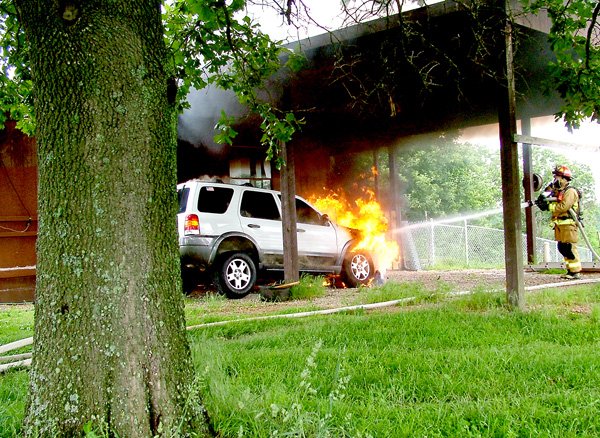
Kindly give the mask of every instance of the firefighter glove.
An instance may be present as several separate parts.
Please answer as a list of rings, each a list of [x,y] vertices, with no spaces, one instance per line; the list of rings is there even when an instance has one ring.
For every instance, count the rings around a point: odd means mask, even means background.
[[[536,199],[535,204],[543,211],[548,211],[549,209],[549,203],[546,198],[542,195],[541,195]]]

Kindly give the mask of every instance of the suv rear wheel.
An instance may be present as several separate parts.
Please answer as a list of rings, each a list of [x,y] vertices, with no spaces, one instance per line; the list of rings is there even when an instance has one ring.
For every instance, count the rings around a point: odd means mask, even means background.
[[[348,287],[356,287],[368,284],[374,275],[374,266],[371,257],[368,253],[360,251],[355,252],[351,251],[346,255],[342,268],[342,278]]]
[[[241,298],[247,295],[253,287],[256,281],[257,276],[255,264],[251,257],[244,253],[233,253],[225,256],[218,268],[216,282],[220,292],[225,294],[228,298]]]

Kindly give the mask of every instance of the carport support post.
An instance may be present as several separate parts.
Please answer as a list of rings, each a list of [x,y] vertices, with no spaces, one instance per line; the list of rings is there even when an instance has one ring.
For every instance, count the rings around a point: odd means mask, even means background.
[[[281,157],[284,161],[281,171],[282,226],[283,240],[284,272],[284,281],[287,283],[298,281],[299,277],[298,249],[297,242],[297,233],[295,199],[296,192],[295,185],[295,176],[293,148],[285,142],[280,142],[280,149]]]
[[[399,183],[397,169],[397,146],[395,145],[388,148],[389,169],[390,169],[389,179],[390,185],[389,190],[389,196],[391,207],[391,218],[392,226],[400,251],[398,259],[398,263],[399,269],[405,269],[402,241],[402,234],[397,231],[400,227],[401,223],[401,215],[399,189]]]
[[[517,144],[515,140],[516,128],[516,106],[513,64],[512,25],[507,13],[507,1],[500,0],[497,5],[502,7],[503,16],[500,22],[505,24],[499,33],[504,36],[503,55],[499,68],[501,82],[498,87],[499,92],[498,107],[502,189],[504,232],[507,299],[511,308],[524,309],[524,284],[521,224],[520,190],[518,152]]]
[[[372,173],[374,180],[373,184],[374,186],[374,190],[375,196],[378,201],[382,198],[380,198],[379,187],[379,166],[378,153],[379,153],[378,149],[374,149],[373,152],[373,164]]]
[[[534,206],[525,208],[526,221],[527,261],[531,265],[535,264],[536,248],[536,227],[534,211]],[[528,143],[522,143],[523,155],[524,192],[525,200],[533,200],[534,193],[533,186],[532,157],[532,145]],[[524,136],[531,136],[531,120],[525,115],[521,120],[521,129]]]

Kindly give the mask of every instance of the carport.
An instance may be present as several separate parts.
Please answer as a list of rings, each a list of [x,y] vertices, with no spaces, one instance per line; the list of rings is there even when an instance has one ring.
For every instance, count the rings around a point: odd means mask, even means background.
[[[544,66],[550,58],[544,30],[547,22],[524,16],[517,19],[510,33],[504,30],[512,25],[504,20],[504,2],[496,2],[480,13],[485,15],[484,25],[476,34],[470,31],[473,21],[472,13],[456,2],[446,1],[391,17],[358,25],[291,44],[306,54],[307,64],[299,73],[281,75],[272,81],[271,90],[285,107],[299,111],[307,123],[287,147],[295,165],[290,168],[292,177],[282,182],[280,173],[264,165],[264,149],[259,145],[258,120],[242,116],[236,128],[240,133],[232,147],[210,144],[211,132],[201,137],[185,129],[184,119],[199,132],[204,125],[212,128],[214,118],[231,98],[221,95],[212,115],[192,109],[182,116],[179,126],[179,174],[181,180],[204,175],[230,176],[236,166],[250,169],[247,177],[279,188],[293,180],[299,192],[310,191],[311,187],[333,185],[345,176],[344,158],[358,151],[388,150],[391,169],[398,167],[397,152],[419,135],[500,122],[499,138],[502,156],[507,291],[512,303],[518,306],[523,289],[519,195],[522,183],[518,178],[517,141],[526,141],[516,132],[516,119],[525,127],[530,118],[552,114],[558,109],[558,98],[543,93]],[[12,250],[5,244],[0,254],[3,281],[26,289],[28,296],[32,296],[35,271],[36,195],[34,143],[14,156],[13,132],[6,131],[3,151],[16,158],[3,164],[7,175],[0,188],[15,199],[5,204],[0,219],[6,229],[0,234],[4,243],[15,242],[22,249]],[[391,171],[389,193],[381,193],[393,227],[401,221],[399,182]],[[481,37],[493,43],[484,69],[476,43]],[[528,146],[524,145],[525,194],[528,199],[531,189]],[[532,236],[532,219],[527,214],[527,235]],[[360,91],[379,90],[375,94]],[[518,11],[518,1],[511,5]],[[26,267],[24,272],[13,267]],[[528,244],[528,254],[534,253]]]
[[[558,109],[559,99],[543,92],[544,67],[550,59],[544,28],[548,23],[536,17],[523,16],[512,22],[506,19],[505,2],[491,2],[489,6],[477,11],[480,27],[474,29],[474,13],[452,0],[303,40],[289,46],[300,50],[306,55],[307,65],[298,73],[281,75],[270,84],[271,91],[279,96],[279,106],[296,111],[306,119],[306,125],[285,148],[295,166],[289,168],[292,181],[272,181],[276,188],[295,184],[299,191],[310,191],[310,186],[334,185],[337,178],[344,178],[343,157],[358,151],[388,149],[390,170],[398,166],[397,151],[419,135],[498,122],[502,172],[507,290],[510,303],[516,307],[523,307],[523,256],[521,250],[521,215],[520,198],[522,183],[519,177],[517,118],[525,128],[531,118],[553,114]],[[224,148],[220,155],[222,159],[245,150],[260,154],[258,122],[245,116],[236,128],[240,134],[231,148]],[[394,228],[401,220],[399,183],[391,171],[389,192],[386,196],[389,215]],[[523,167],[526,196],[531,196],[530,146],[525,145]],[[180,153],[185,156],[187,142],[196,148],[187,148],[198,154],[202,146],[180,131]],[[518,2],[511,2],[512,16],[519,16]],[[527,232],[532,233],[533,221],[527,214]],[[194,123],[193,108],[186,116],[188,123]],[[487,41],[485,55],[479,43],[482,38]],[[181,175],[190,176],[186,169],[181,169]]]

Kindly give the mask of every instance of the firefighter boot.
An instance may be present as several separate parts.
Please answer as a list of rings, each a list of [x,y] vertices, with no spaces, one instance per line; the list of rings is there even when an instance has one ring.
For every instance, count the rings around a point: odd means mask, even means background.
[[[574,280],[581,279],[581,274],[578,272],[568,272],[565,274],[561,275],[562,280],[563,279]]]

